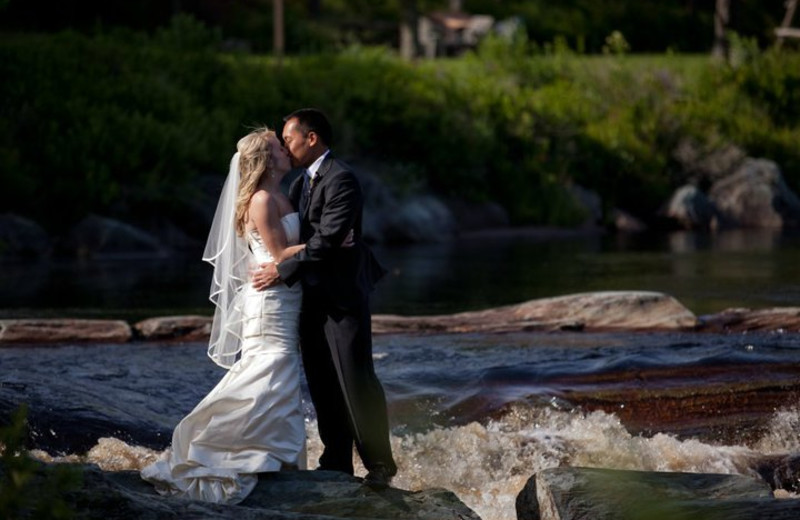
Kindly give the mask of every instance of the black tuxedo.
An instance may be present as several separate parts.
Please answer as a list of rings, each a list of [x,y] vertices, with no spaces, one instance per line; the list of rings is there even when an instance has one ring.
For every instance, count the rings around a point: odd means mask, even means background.
[[[386,273],[362,239],[363,198],[359,182],[348,165],[336,159],[329,153],[322,163],[317,173],[319,177],[309,195],[304,197],[305,175],[299,176],[290,187],[289,198],[301,214],[301,241],[306,244],[305,250],[277,265],[280,276],[289,286],[301,281],[304,291],[300,327],[300,339],[303,362],[313,403],[317,412],[319,432],[325,448],[319,462],[322,468],[353,473],[352,448],[354,442],[367,470],[383,464],[392,474],[396,471],[389,442],[388,420],[383,389],[374,371],[372,356],[371,316],[369,308],[369,295],[377,280]],[[340,247],[351,229],[354,233],[354,247]],[[307,207],[300,207],[302,199]]]

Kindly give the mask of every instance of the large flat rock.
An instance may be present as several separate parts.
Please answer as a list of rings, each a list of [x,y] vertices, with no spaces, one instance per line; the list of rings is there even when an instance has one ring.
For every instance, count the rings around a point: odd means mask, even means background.
[[[183,341],[207,341],[211,331],[212,321],[211,317],[191,315],[193,316],[171,316],[155,317],[137,322],[133,327],[137,334],[146,341],[161,341],[175,339]]]
[[[0,320],[0,343],[43,343],[47,344],[67,342],[92,342],[119,343],[129,341],[132,336],[132,331],[127,322],[120,320],[65,319],[19,319],[15,320]]]
[[[616,372],[612,375],[605,373],[568,374],[548,379],[546,383],[553,395],[587,411],[601,410],[616,415],[631,433],[645,435],[667,432],[683,437],[697,437],[713,441],[737,444],[745,441],[754,442],[764,434],[775,411],[800,400],[800,364],[788,362],[726,364],[721,362],[717,363],[667,367],[633,368]]]
[[[782,307],[780,308],[754,309],[744,308],[733,308],[711,315],[702,317],[698,329],[705,332],[718,332],[722,333],[729,332],[770,331],[793,332],[800,332],[800,307]]]
[[[254,520],[259,519],[326,520],[346,519],[379,520],[480,520],[479,516],[459,500],[452,492],[442,489],[431,489],[413,492],[394,488],[377,491],[371,490],[362,484],[361,479],[337,472],[321,471],[295,471],[261,474],[256,490],[239,505],[221,505],[158,495],[151,485],[141,480],[137,471],[106,472],[92,465],[76,466],[83,476],[80,488],[67,494],[63,498],[68,508],[76,513],[76,518],[88,520],[177,518]],[[37,473],[37,480],[45,479],[45,467]]]
[[[689,331],[719,333],[730,333],[754,331],[800,332],[800,307],[757,309],[734,308],[698,318],[675,298],[663,293],[643,291],[602,291],[531,300],[517,304],[483,310],[444,315],[422,316],[407,316],[379,314],[373,316],[373,332],[377,334],[480,333],[531,331],[557,331],[562,330],[591,332],[616,331],[644,332],[649,331]],[[117,343],[138,339],[146,341],[208,341],[212,317],[202,316],[162,316],[139,321],[132,326],[119,320],[38,319],[0,320],[0,344],[52,344],[68,342],[92,342]]]
[[[738,475],[631,471],[594,468],[561,467],[542,471],[530,479],[517,498],[517,520],[593,520],[640,519],[703,520],[707,519],[730,520],[788,520],[800,517],[800,500],[775,499],[767,483],[757,478]]]
[[[373,317],[373,332],[380,333],[421,332],[504,332],[526,330],[643,331],[668,330],[689,330],[695,328],[698,322],[694,314],[671,296],[656,292],[632,291],[607,291],[576,294],[535,300],[518,304],[480,311],[434,316],[411,316],[377,315]]]

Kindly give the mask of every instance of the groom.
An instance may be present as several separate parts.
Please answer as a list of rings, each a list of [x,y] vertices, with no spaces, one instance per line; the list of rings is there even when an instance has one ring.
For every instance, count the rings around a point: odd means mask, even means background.
[[[354,444],[368,472],[364,482],[374,488],[386,488],[397,470],[391,451],[385,395],[373,367],[369,293],[385,272],[361,238],[363,199],[360,184],[348,165],[334,157],[329,148],[332,137],[331,125],[323,113],[315,109],[299,109],[285,117],[282,137],[294,167],[302,169],[302,173],[289,188],[289,198],[300,214],[301,223],[300,240],[307,245],[304,250],[279,264],[266,264],[253,275],[253,282],[258,290],[283,280],[289,286],[299,282],[303,285],[303,303],[300,325],[300,340],[303,362],[311,396],[317,414],[319,434],[325,447],[317,469],[341,471],[353,475],[352,450]],[[353,247],[340,247],[353,229]]]

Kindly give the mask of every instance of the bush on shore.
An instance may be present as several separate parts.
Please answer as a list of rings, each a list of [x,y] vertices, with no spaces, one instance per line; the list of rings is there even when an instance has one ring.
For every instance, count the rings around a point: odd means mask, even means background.
[[[152,214],[179,217],[195,197],[200,174],[224,174],[237,139],[258,124],[280,126],[282,116],[301,106],[319,106],[333,119],[339,155],[364,157],[387,166],[380,175],[399,190],[422,190],[474,200],[495,200],[507,208],[516,224],[571,225],[585,218],[565,187],[574,182],[599,193],[607,208],[619,207],[644,217],[652,213],[686,177],[673,157],[677,144],[688,138],[704,149],[736,144],[750,155],[775,159],[793,188],[800,186],[800,102],[800,55],[757,50],[747,41],[736,40],[736,59],[728,64],[712,62],[708,56],[634,56],[621,51],[604,56],[578,56],[561,41],[540,49],[523,40],[490,39],[476,52],[456,59],[405,62],[386,49],[354,47],[339,53],[284,58],[279,64],[271,57],[220,51],[220,35],[189,18],[177,17],[171,26],[152,35],[119,31],[88,36],[67,32],[54,35],[0,35],[0,111],[0,169],[3,173],[2,207],[28,216],[57,232],[91,211],[124,218]]]

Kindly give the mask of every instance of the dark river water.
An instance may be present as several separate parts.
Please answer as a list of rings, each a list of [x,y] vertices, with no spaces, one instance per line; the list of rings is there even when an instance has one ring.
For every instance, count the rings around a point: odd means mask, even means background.
[[[540,298],[587,291],[616,290],[650,290],[671,294],[699,316],[732,307],[753,307],[792,306],[800,302],[800,235],[767,230],[737,231],[715,234],[678,233],[654,235],[613,235],[575,232],[555,233],[539,232],[497,233],[434,244],[376,248],[377,255],[392,273],[380,283],[373,297],[374,312],[410,315],[436,314],[479,309]],[[0,317],[61,316],[139,318],[168,314],[211,313],[212,308],[207,298],[211,267],[199,260],[199,253],[163,259],[98,259],[82,262],[50,260],[0,263]]]
[[[800,452],[800,334],[603,333],[518,333],[506,334],[376,335],[374,361],[389,401],[393,448],[401,470],[394,484],[405,489],[449,488],[486,520],[515,519],[514,498],[530,476],[541,469],[563,465],[649,470],[754,474],[753,461],[761,456]],[[704,235],[684,233],[653,236],[615,236],[581,232],[552,234],[540,231],[473,237],[447,243],[376,249],[391,273],[378,287],[374,299],[374,312],[410,315],[451,313],[585,291],[642,290],[668,292],[699,316],[733,307],[796,306],[800,299],[800,240],[797,236],[763,231]],[[30,402],[45,425],[35,432],[43,448],[86,427],[116,422],[126,427],[90,443],[91,447],[51,454],[96,463],[108,469],[139,469],[169,443],[162,434],[154,444],[152,430],[169,431],[224,374],[205,356],[205,344],[51,345],[0,348],[0,398]],[[166,314],[211,313],[207,292],[210,269],[194,256],[174,259],[106,260],[81,263],[52,261],[5,263],[0,270],[0,317],[68,316],[134,319]],[[313,410],[305,400],[311,467],[320,451]],[[67,407],[62,424],[45,421],[49,410]]]

